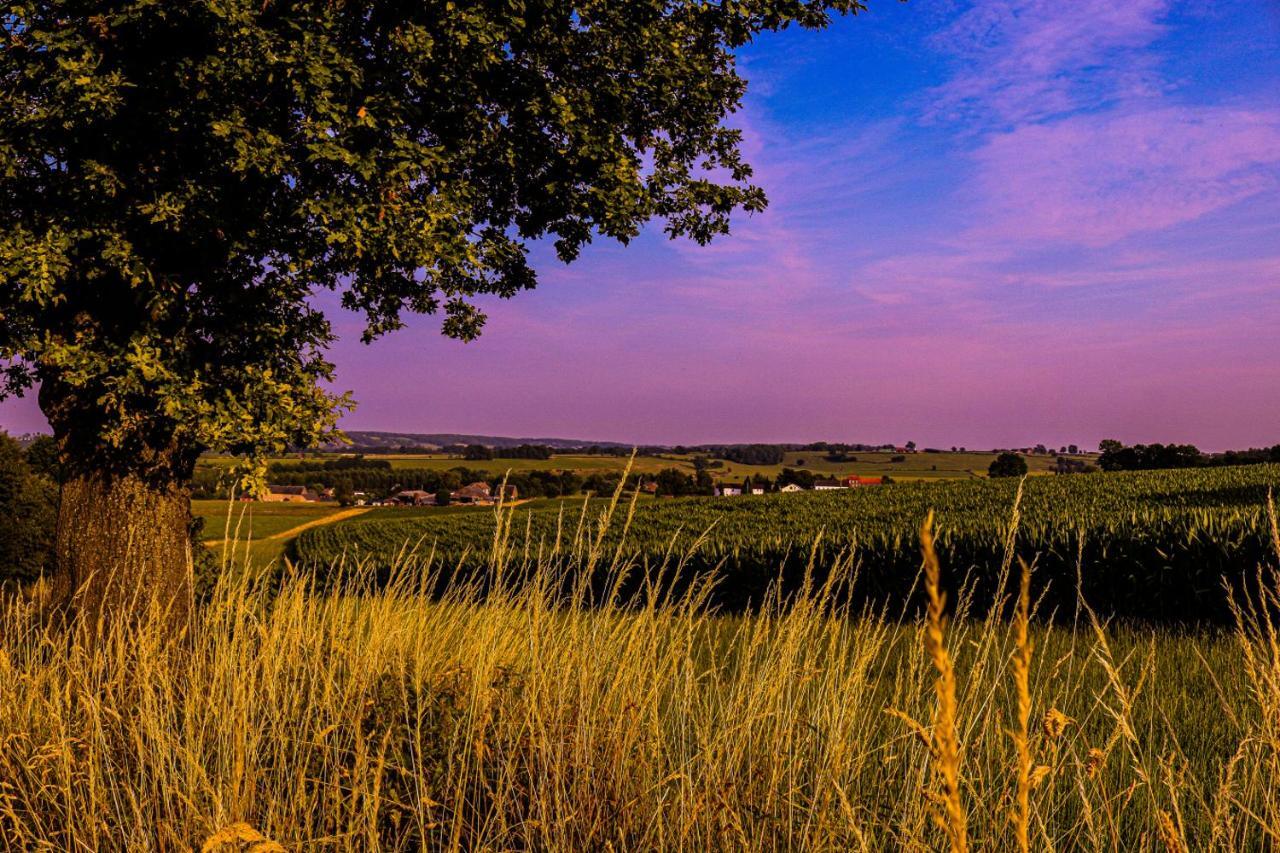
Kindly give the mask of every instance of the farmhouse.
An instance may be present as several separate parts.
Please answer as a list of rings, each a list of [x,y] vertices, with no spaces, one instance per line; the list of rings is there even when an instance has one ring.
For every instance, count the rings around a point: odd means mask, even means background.
[[[398,493],[388,500],[388,504],[394,502],[395,505],[410,506],[423,506],[434,505],[436,502],[436,497],[434,493],[422,490],[405,490]]]
[[[854,474],[843,477],[841,481],[847,488],[855,488],[863,486],[877,485],[881,485],[883,481],[881,477],[866,477]]]
[[[267,491],[259,496],[259,500],[266,502],[314,502],[320,498],[303,486],[267,485]]]
[[[779,488],[779,492],[789,493],[798,492],[803,490],[797,483],[789,483]]]
[[[717,484],[716,491],[716,496],[737,496],[742,494],[743,490],[742,484],[727,483]]]
[[[843,481],[835,479],[817,479],[814,483],[814,490],[834,490],[843,489],[848,487]]]
[[[491,488],[488,483],[478,481],[462,487],[451,494],[451,501],[455,503],[468,504],[484,504],[491,503],[493,499]]]

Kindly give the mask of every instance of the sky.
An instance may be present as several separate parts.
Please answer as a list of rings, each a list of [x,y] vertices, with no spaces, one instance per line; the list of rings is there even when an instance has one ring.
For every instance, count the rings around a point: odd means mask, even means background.
[[[441,337],[438,320],[424,318],[368,347],[359,342],[360,318],[337,315],[337,385],[359,401],[344,428],[578,438],[646,443],[837,441],[978,447],[1094,445],[1100,440],[1189,442],[1211,450],[1280,442],[1280,0],[912,0],[906,4],[871,0],[869,13],[837,21],[828,31],[771,33],[742,52],[739,66],[751,85],[742,110],[731,118],[771,203],[764,214],[736,217],[731,234],[706,247],[666,239],[655,225],[627,248],[600,240],[566,267],[543,245],[532,251],[540,287],[515,299],[482,303],[490,319],[480,340],[466,344]],[[31,401],[0,402],[0,425],[20,434],[44,426]]]

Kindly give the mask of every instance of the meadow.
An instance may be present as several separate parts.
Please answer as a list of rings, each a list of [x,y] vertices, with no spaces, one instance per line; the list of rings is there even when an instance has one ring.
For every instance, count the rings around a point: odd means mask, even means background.
[[[0,846],[9,849],[395,850],[558,849],[994,849],[1239,850],[1275,847],[1280,819],[1280,585],[1272,568],[1238,565],[1264,580],[1249,599],[1235,600],[1231,628],[1177,628],[1107,621],[1082,598],[1067,624],[1046,621],[1035,568],[1021,567],[1020,524],[1033,516],[1029,513],[992,520],[1008,545],[992,566],[1004,605],[981,617],[965,587],[948,585],[928,524],[910,536],[926,606],[919,616],[853,607],[834,592],[860,573],[855,552],[823,556],[826,580],[784,597],[775,588],[749,616],[723,616],[710,605],[713,576],[675,600],[659,584],[596,601],[585,580],[599,572],[618,581],[644,568],[612,531],[635,522],[635,506],[593,503],[555,561],[508,547],[515,508],[496,518],[483,579],[455,580],[433,594],[447,563],[406,553],[380,586],[353,575],[337,587],[317,588],[304,573],[259,585],[248,574],[224,575],[188,637],[175,641],[159,617],[69,637],[40,623],[20,599],[0,605]],[[1273,514],[1260,507],[1273,565],[1280,554]],[[670,576],[688,554],[672,550],[658,564]]]

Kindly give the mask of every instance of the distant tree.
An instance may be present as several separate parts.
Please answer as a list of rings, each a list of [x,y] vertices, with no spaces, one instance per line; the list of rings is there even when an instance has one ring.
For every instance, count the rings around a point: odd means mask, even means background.
[[[52,480],[32,470],[17,442],[5,433],[0,432],[0,582],[7,580],[30,581],[53,568],[54,538],[57,514],[57,488]]]
[[[776,480],[776,485],[780,488],[787,485],[793,484],[799,486],[804,489],[812,489],[816,478],[813,472],[803,469],[783,468]]]
[[[656,494],[662,496],[683,496],[696,494],[696,484],[694,478],[677,468],[668,468],[660,471],[654,478],[657,487]]]
[[[572,470],[559,471],[556,476],[558,488],[558,495],[565,496],[576,494],[581,490],[583,483],[583,477]]]
[[[989,466],[988,473],[990,478],[1020,477],[1026,475],[1029,469],[1026,462],[1021,455],[1009,452],[1003,452]]]
[[[492,460],[494,457],[494,452],[490,447],[478,444],[472,444],[466,446],[462,454],[464,459],[468,461],[481,461]]]
[[[1044,455],[1048,453],[1047,445],[1042,444],[1036,444],[1034,448],[1033,447],[1033,452],[1039,455]]]
[[[1123,442],[1113,439],[1104,439],[1099,444],[1099,452],[1103,454],[1118,452],[1124,448]]]
[[[441,487],[436,491],[435,500],[437,506],[449,506],[451,502],[451,490],[445,487]]]
[[[917,446],[914,441],[908,441],[904,447],[910,452],[914,452]]]
[[[1070,444],[1067,448],[1067,452],[1074,455],[1079,453],[1079,447],[1075,444]]]

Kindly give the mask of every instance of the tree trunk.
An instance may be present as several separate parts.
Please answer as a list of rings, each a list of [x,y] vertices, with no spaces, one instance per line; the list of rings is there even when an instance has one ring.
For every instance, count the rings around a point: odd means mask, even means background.
[[[161,617],[179,631],[187,627],[191,614],[193,591],[189,491],[174,481],[161,485],[130,475],[89,474],[68,478],[62,488],[56,543],[57,573],[53,586],[54,600],[65,614],[105,628],[114,623],[143,618],[152,606],[160,608]]]

